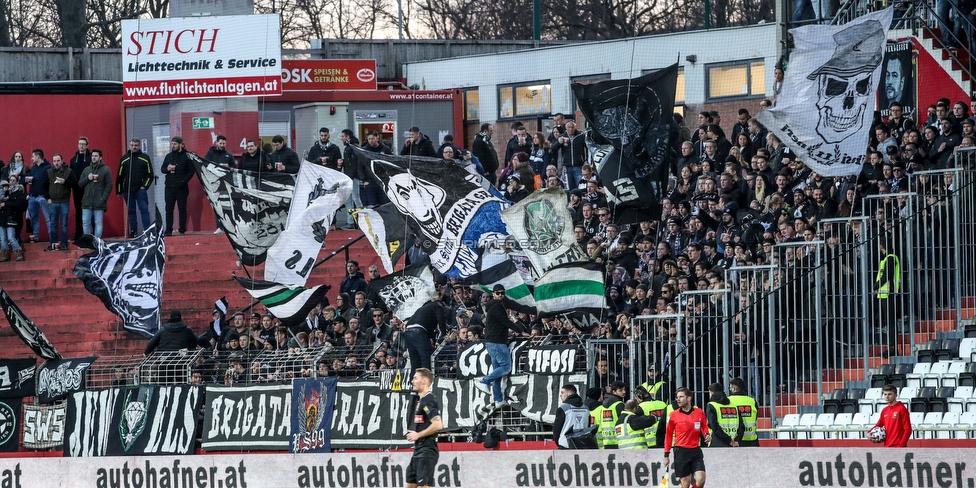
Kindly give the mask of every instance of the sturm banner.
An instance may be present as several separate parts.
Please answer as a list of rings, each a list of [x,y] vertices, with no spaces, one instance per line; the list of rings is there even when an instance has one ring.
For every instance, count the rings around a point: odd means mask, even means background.
[[[22,399],[18,398],[0,400],[0,452],[13,452],[18,450],[18,434],[20,430],[21,421]]]
[[[113,456],[187,454],[192,452],[197,434],[197,413],[201,405],[202,387],[185,385],[168,387],[156,386],[140,386],[77,392],[68,397],[64,451],[65,456]]]
[[[23,446],[30,449],[44,449],[61,446],[64,441],[66,410],[66,404],[62,403],[52,406],[39,406],[28,404],[23,405]]]
[[[205,415],[202,434],[203,438],[202,445],[203,450],[225,450],[254,449],[289,450],[292,407],[292,384],[282,385],[252,386],[246,387],[207,387]]]
[[[261,15],[217,16],[122,20],[122,35],[123,101],[141,101],[250,96],[281,95],[282,89],[280,22],[278,14]]]
[[[291,444],[290,452],[301,453],[326,453],[331,452],[331,420],[335,402],[337,378],[333,377],[294,380],[292,385],[294,403],[292,409]]]
[[[38,368],[36,387],[38,403],[50,403],[84,388],[87,371],[97,358],[93,357],[47,361]]]

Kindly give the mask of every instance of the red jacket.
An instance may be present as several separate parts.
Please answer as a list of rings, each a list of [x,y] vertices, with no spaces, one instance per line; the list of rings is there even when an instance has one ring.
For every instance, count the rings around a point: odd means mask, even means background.
[[[700,438],[705,435],[709,434],[706,417],[703,411],[697,407],[692,407],[691,412],[685,412],[679,409],[672,412],[668,418],[665,434],[665,441],[664,452],[669,453],[672,447],[690,448],[696,448],[700,446]]]
[[[881,411],[881,415],[879,420],[875,427],[882,426],[885,428],[886,438],[884,442],[885,447],[907,447],[907,443],[913,433],[910,421],[910,415],[908,410],[903,403],[897,402],[893,405],[887,406]]]

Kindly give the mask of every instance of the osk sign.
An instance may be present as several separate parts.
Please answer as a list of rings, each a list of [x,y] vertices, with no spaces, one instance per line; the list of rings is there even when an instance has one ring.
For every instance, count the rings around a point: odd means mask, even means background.
[[[287,60],[282,62],[281,77],[284,91],[344,90],[375,90],[377,86],[376,65],[375,60]]]
[[[195,98],[281,95],[281,80],[280,20],[277,14],[265,15],[225,16],[190,18],[139,19],[122,21],[123,97],[125,101],[141,101]]]

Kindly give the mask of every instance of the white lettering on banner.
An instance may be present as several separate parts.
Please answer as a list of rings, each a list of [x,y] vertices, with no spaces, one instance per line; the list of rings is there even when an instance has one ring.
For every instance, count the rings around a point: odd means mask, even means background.
[[[526,367],[528,371],[537,372],[547,374],[563,374],[572,373],[574,368],[576,352],[576,348],[562,348],[558,349],[538,348],[530,348],[528,352],[528,362]]]
[[[208,395],[207,402],[207,417],[209,421],[204,427],[203,448],[209,450],[225,447],[248,445],[276,446],[287,448],[290,435],[292,392],[291,387],[263,386],[247,388],[239,387],[210,389],[212,396]]]
[[[49,407],[38,407],[31,405],[25,405],[23,419],[23,444],[28,447],[46,444],[58,445],[64,441],[64,436],[66,409],[64,405]]]
[[[106,487],[172,488],[323,487],[382,487],[403,486],[411,452],[371,452],[366,453],[164,456],[103,457],[96,460],[85,458],[21,458],[8,461],[0,472],[0,486],[28,488],[97,488]],[[969,488],[974,479],[972,449],[900,449],[870,448],[866,440],[864,448],[771,448],[705,449],[704,456],[709,485],[741,488],[866,487]],[[665,474],[661,449],[625,451],[575,451],[567,450],[442,452],[435,467],[432,486],[470,488],[562,487],[567,486],[600,487],[657,486]]]
[[[150,418],[159,419],[168,419],[168,422],[151,432],[146,452],[173,453],[190,452],[194,441],[194,429],[196,425],[195,413],[193,409],[197,403],[201,388],[159,388],[157,406],[156,410]],[[181,394],[186,391],[186,396]]]
[[[122,389],[113,388],[105,390],[77,392],[71,395],[68,401],[74,403],[76,411],[75,423],[67,440],[66,452],[74,457],[106,456],[109,436],[105,430],[111,428],[115,405],[118,396]]]
[[[71,363],[60,363],[56,369],[41,368],[38,374],[37,392],[40,393],[46,392],[49,397],[56,397],[64,393],[81,389],[85,371],[92,363],[90,362],[78,363],[74,368],[69,369]]]

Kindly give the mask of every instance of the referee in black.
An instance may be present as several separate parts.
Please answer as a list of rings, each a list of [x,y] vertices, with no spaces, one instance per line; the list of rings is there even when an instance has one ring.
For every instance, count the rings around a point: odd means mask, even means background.
[[[406,473],[406,488],[429,487],[433,479],[436,465],[439,457],[439,453],[436,436],[443,427],[442,421],[436,400],[431,390],[434,377],[433,373],[428,368],[418,368],[414,373],[412,383],[413,389],[419,396],[412,420],[413,428],[407,432],[406,439],[414,443],[414,451]]]

